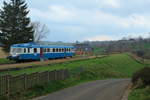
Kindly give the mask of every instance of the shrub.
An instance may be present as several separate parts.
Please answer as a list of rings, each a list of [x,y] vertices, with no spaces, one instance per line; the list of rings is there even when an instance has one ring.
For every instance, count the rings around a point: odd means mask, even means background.
[[[137,56],[142,57],[144,56],[145,52],[143,50],[139,50],[135,53],[137,53]]]
[[[0,96],[0,100],[8,100],[8,98],[4,96]]]
[[[134,86],[139,86],[137,87],[144,86],[149,86],[150,84],[150,67],[146,67],[142,69],[135,73],[132,78],[132,82]]]

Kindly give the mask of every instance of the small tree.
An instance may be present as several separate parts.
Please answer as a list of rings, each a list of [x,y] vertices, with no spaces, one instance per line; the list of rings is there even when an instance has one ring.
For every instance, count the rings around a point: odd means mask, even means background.
[[[134,85],[136,85],[140,87],[140,85],[143,85],[143,86],[150,86],[150,67],[146,67],[138,71],[134,74],[132,78],[132,82]],[[140,78],[140,81],[142,81],[142,84],[138,84],[139,82],[138,82]],[[141,83],[141,82],[140,83]]]
[[[35,22],[33,23],[32,24],[34,31],[34,42],[38,42],[45,38],[46,38],[47,34],[48,36],[49,30],[45,24],[41,24],[40,22]]]
[[[27,9],[27,5],[24,0],[10,0],[10,2],[6,2],[4,1],[2,9],[0,11],[0,44],[1,42],[4,46],[4,50],[7,51],[9,51],[9,49],[12,44],[21,43],[29,42],[33,41],[33,32],[34,34],[33,28],[30,24],[30,18],[28,17],[27,16],[29,12]]]

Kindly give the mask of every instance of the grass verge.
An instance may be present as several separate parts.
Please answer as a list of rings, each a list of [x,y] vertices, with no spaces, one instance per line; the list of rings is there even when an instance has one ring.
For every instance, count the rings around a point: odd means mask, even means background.
[[[143,88],[139,88],[135,89],[130,93],[129,98],[128,100],[150,100],[150,87],[147,87]]]
[[[0,58],[0,64],[10,64],[15,62],[10,60],[9,60],[5,58]]]

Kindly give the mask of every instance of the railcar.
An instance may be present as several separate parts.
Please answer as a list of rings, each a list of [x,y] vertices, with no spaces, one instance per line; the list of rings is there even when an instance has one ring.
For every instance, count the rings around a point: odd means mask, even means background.
[[[73,57],[75,55],[74,46],[70,46],[54,45],[42,45],[34,43],[25,43],[21,44],[15,44],[11,46],[10,51],[10,56],[7,58],[9,59],[18,61],[31,60],[51,59],[60,58]]]

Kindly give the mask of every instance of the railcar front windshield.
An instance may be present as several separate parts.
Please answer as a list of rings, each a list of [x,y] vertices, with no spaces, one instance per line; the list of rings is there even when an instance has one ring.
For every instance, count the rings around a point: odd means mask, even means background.
[[[20,48],[11,48],[11,52],[12,54],[21,53],[22,49]]]

